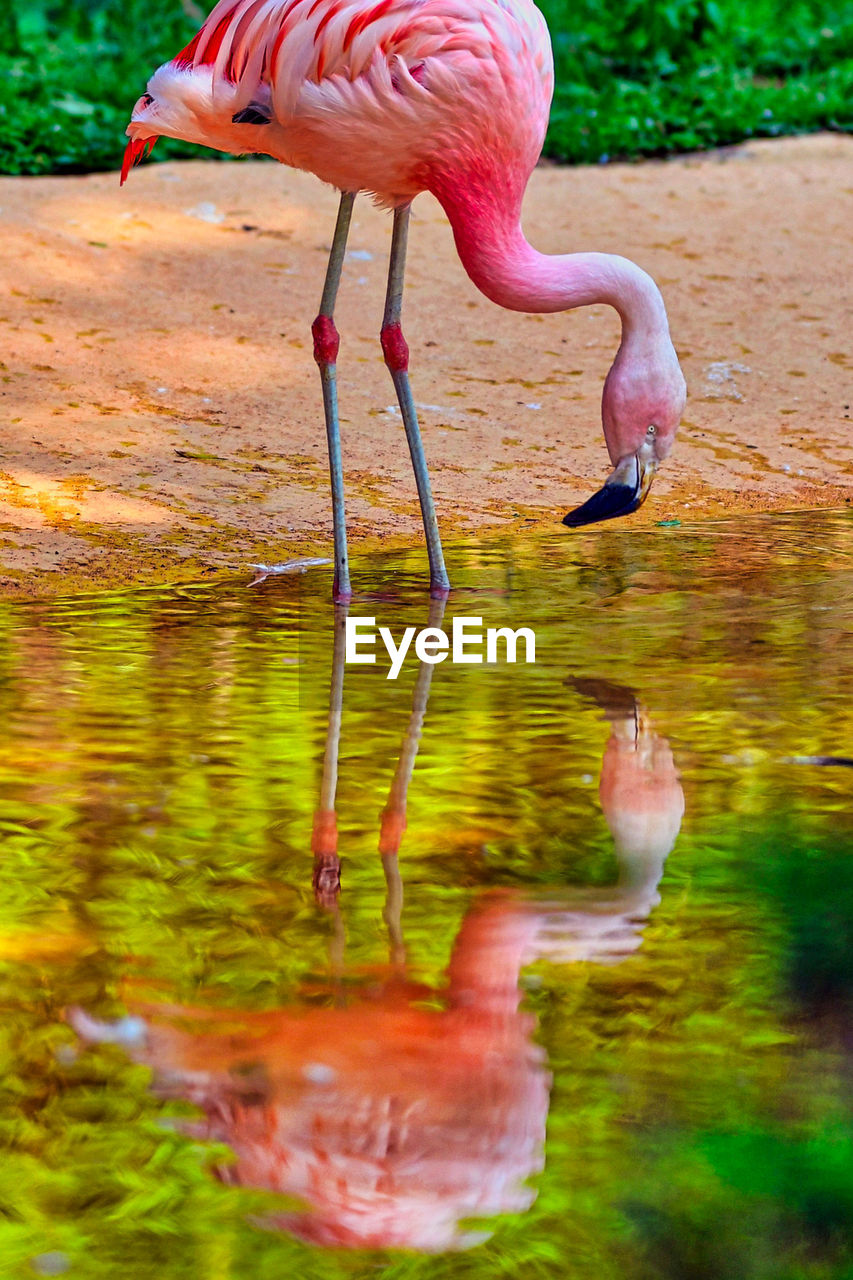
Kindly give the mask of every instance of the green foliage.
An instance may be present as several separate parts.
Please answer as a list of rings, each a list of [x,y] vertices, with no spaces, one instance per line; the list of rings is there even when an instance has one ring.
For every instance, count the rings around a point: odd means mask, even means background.
[[[805,1015],[840,1024],[853,1017],[853,860],[844,844],[827,847],[794,845],[781,832],[776,841],[762,850],[760,860],[762,885],[769,898],[777,902],[787,921],[789,937],[786,970],[787,988]],[[828,882],[834,884],[831,902],[826,899],[825,887]]]
[[[853,124],[853,7],[850,0],[641,0],[603,7],[598,0],[541,0],[552,33],[557,69],[557,88],[546,152],[562,160],[589,162],[616,156],[656,155],[820,128],[849,129]],[[0,173],[75,172],[116,168],[120,164],[126,120],[151,71],[183,46],[197,27],[203,11],[191,0],[29,0],[0,9]],[[157,158],[211,153],[165,140],[158,145]]]
[[[152,70],[184,45],[195,26],[179,4],[163,0],[36,0],[7,5],[0,15],[0,171],[10,174],[97,171],[119,166],[124,145],[123,132],[132,108]],[[164,141],[161,145],[162,156],[202,154],[201,150]]]
[[[615,156],[650,155],[705,148],[761,136],[769,137],[821,128],[850,130],[853,120],[853,7],[848,0],[746,0],[629,0],[623,5],[602,7],[596,0],[541,0],[550,25],[555,54],[557,87],[547,150],[559,159],[593,162]]]

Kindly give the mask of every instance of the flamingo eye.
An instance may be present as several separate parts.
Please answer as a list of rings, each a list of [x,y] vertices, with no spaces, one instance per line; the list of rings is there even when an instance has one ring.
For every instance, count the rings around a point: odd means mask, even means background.
[[[140,104],[142,108],[146,108],[154,103],[154,98],[150,94],[146,93],[142,95],[140,100]]]
[[[657,426],[654,424],[650,424],[648,428],[646,433],[649,438],[654,437],[657,433]]]

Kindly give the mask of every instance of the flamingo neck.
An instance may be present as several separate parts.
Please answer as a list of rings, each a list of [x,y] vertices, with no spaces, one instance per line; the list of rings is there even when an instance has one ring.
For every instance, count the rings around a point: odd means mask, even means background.
[[[626,258],[602,253],[542,254],[529,244],[520,225],[521,194],[510,192],[497,199],[493,193],[456,184],[446,189],[433,189],[449,217],[461,262],[473,282],[491,300],[508,309],[527,312],[555,312],[593,304],[607,304],[615,308],[622,320],[622,344],[640,340],[653,343],[670,335],[664,304],[657,286],[647,273]]]

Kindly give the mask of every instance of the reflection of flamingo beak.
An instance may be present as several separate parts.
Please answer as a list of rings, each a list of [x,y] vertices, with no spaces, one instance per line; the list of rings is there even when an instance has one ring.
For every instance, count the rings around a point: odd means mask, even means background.
[[[578,508],[568,513],[561,521],[572,528],[629,514],[637,510],[648,496],[658,463],[645,443],[636,454],[627,456],[620,461],[601,489]]]
[[[125,150],[121,173],[120,185],[124,185],[132,168],[146,156],[150,154],[157,140],[157,134],[146,138],[130,138]]]

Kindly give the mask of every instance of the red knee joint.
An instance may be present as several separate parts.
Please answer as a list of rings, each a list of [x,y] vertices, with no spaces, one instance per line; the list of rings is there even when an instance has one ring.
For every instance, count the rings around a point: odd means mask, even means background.
[[[407,823],[405,809],[401,810],[389,807],[384,810],[381,816],[381,827],[378,848],[381,855],[395,854],[398,852]]]
[[[409,357],[409,349],[399,323],[394,323],[381,328],[381,343],[386,363],[391,372],[404,371],[408,369]]]
[[[315,811],[313,826],[311,847],[315,857],[333,857],[337,855],[338,836],[335,810],[319,810]]]
[[[332,318],[322,314],[317,316],[312,325],[312,333],[314,341],[314,357],[317,363],[329,365],[336,363],[340,344],[339,335]]]

